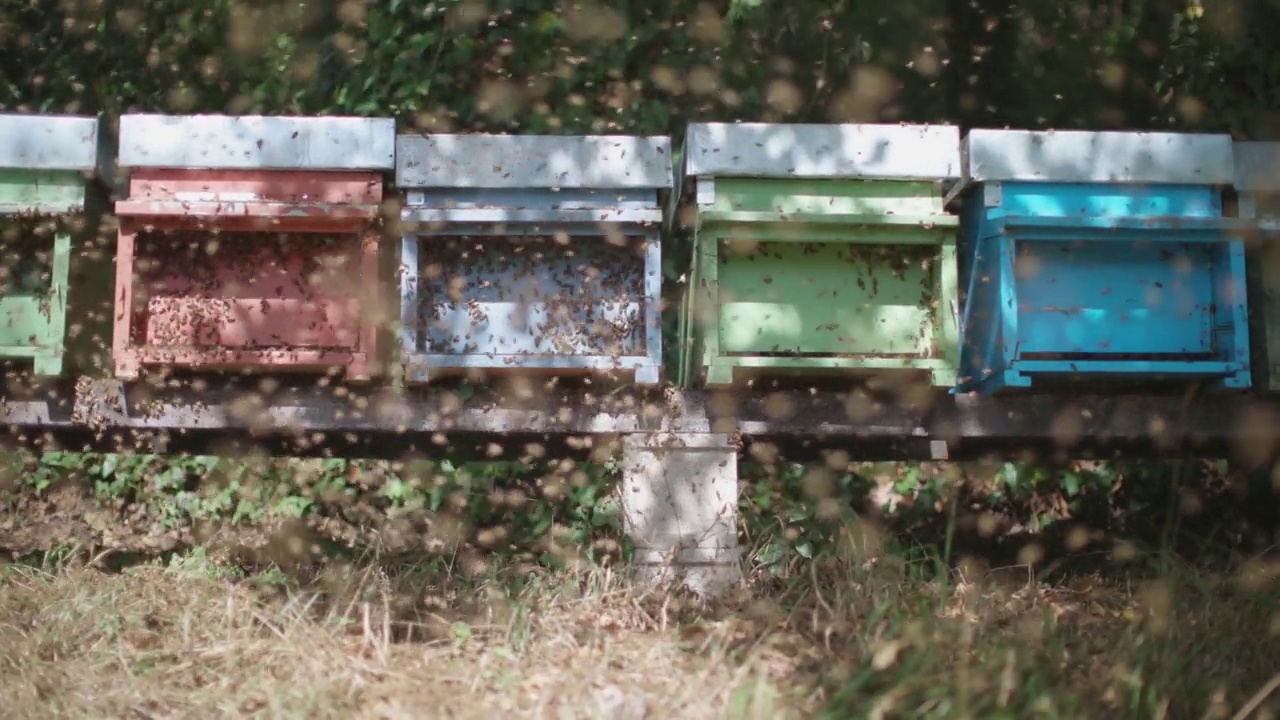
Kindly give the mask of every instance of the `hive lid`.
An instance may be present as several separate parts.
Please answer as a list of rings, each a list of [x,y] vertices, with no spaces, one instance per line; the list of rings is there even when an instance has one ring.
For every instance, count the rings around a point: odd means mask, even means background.
[[[959,128],[945,125],[823,124],[706,123],[689,125],[685,153],[685,175],[692,176],[779,178],[928,180],[959,179],[961,170]]]
[[[1108,131],[1043,131],[975,129],[964,140],[966,180],[974,182],[992,181],[1225,185],[1233,181],[1232,141],[1229,135]]]
[[[670,138],[665,137],[598,136],[514,136],[483,134],[404,134],[396,139],[397,186],[404,188],[482,188],[634,189],[670,189],[674,183]]]
[[[1237,190],[1248,193],[1269,193],[1280,192],[1280,142],[1252,142],[1237,142],[1233,143],[1234,167],[1235,171],[1234,186]]]
[[[0,114],[0,168],[30,170],[94,171],[97,163],[98,143],[98,122],[97,118],[66,115],[44,115]]]
[[[147,114],[131,114],[120,118],[118,163],[121,167],[262,170],[391,170],[394,166],[394,120],[387,118],[333,117],[283,117],[204,115],[170,116]]]

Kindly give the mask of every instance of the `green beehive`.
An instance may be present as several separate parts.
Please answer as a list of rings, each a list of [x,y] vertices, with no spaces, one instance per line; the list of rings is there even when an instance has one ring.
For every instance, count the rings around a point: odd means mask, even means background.
[[[692,225],[692,264],[680,317],[681,346],[677,376],[682,385],[722,386],[732,384],[741,369],[771,374],[920,373],[936,386],[953,387],[958,365],[956,218],[944,209],[944,183],[960,176],[960,134],[954,126],[698,124],[689,127],[683,155],[681,186],[689,196],[677,201],[673,213],[689,208],[685,223]]]
[[[85,207],[87,184],[95,169],[98,151],[98,122],[96,118],[0,114],[0,328],[0,359],[31,359],[36,376],[56,376],[62,373],[65,351],[68,291],[73,233],[80,223]]]
[[[1251,361],[1254,387],[1265,393],[1280,392],[1280,241],[1280,175],[1280,142],[1246,142],[1233,142],[1234,189],[1240,220],[1252,229],[1246,233],[1246,284],[1249,313]]]

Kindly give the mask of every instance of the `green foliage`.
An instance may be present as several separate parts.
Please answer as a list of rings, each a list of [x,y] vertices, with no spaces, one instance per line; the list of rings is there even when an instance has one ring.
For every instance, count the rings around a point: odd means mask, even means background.
[[[548,467],[496,462],[456,465],[449,460],[406,462],[329,459],[297,460],[50,453],[14,460],[6,475],[19,481],[2,495],[10,509],[44,508],[44,499],[70,487],[141,531],[156,534],[186,533],[201,525],[249,528],[286,520],[334,520],[344,527],[405,528],[420,538],[410,543],[445,550],[462,545],[551,564],[561,561],[560,549],[572,548],[595,559],[629,554],[616,487],[617,464]],[[778,466],[743,464],[739,524],[755,575],[782,579],[799,575],[814,558],[847,553],[840,545],[851,527],[869,515],[880,517],[895,537],[923,545],[907,549],[908,556],[948,556],[959,547],[993,553],[997,548],[972,543],[998,543],[1012,527],[1026,541],[1050,542],[1073,522],[1144,538],[1148,546],[1158,546],[1183,529],[1169,525],[1168,514],[1178,506],[1178,494],[1198,489],[1201,504],[1212,501],[1211,488],[1228,471],[1224,463],[1197,463],[1189,474],[1168,463],[1086,462],[1052,465],[1005,462],[1000,464],[860,463],[838,470],[786,461]],[[955,539],[957,512],[999,519],[989,537]],[[1217,510],[1210,533],[1243,532],[1250,520]],[[1269,479],[1255,480],[1257,497],[1269,497]]]
[[[1203,8],[1199,3],[1190,4],[1174,17],[1170,53],[1165,64],[1169,71],[1157,91],[1179,93],[1184,101],[1183,110],[1201,125],[1228,128],[1251,137],[1272,138],[1279,129],[1274,109],[1280,98],[1280,46],[1266,24],[1278,7],[1269,0]]]
[[[202,522],[244,527],[274,520],[294,520],[319,516],[336,518],[353,525],[385,523],[389,519],[430,522],[446,518],[453,525],[475,531],[462,541],[505,552],[539,552],[548,562],[556,559],[548,554],[553,536],[556,544],[582,548],[588,556],[621,551],[621,511],[613,491],[617,467],[581,466],[569,472],[513,463],[475,463],[456,466],[448,460],[414,463],[337,459],[296,460],[215,458],[207,456],[101,455],[54,452],[20,459],[10,472],[23,480],[4,495],[11,508],[63,487],[86,488],[99,505],[127,516],[144,518],[151,529],[161,532],[184,530]]]
[[[799,463],[789,463],[776,473],[757,468],[747,474],[748,489],[743,498],[745,516],[768,516],[771,521],[780,519],[796,527],[801,537],[830,537],[834,524],[841,521],[844,509],[862,506],[869,495],[885,499],[872,511],[890,513],[900,506],[911,509],[898,515],[911,523],[945,511],[945,506],[960,490],[968,493],[988,507],[1026,507],[1041,495],[1050,494],[1065,500],[1061,513],[1047,517],[1045,521],[1062,519],[1085,510],[1084,499],[1091,494],[1108,492],[1124,466],[1104,462],[1091,466],[1051,466],[1003,462],[989,479],[963,477],[957,468],[946,469],[940,466],[910,463],[883,462],[860,464],[856,471],[823,472]],[[871,493],[878,486],[887,492]]]
[[[245,3],[228,0],[98,1],[0,0],[0,27],[5,43],[0,99],[4,106],[50,112],[145,111],[395,115],[406,126],[434,129],[564,132],[679,133],[688,120],[896,121],[991,120],[1028,126],[1236,126],[1252,124],[1278,92],[1277,56],[1262,22],[1248,24],[1248,12],[1191,7],[1180,13],[1168,2],[1074,3],[1019,7],[997,2],[803,0],[793,3],[734,0],[725,6],[694,0],[662,4],[596,2],[441,0],[426,4],[395,0]]]

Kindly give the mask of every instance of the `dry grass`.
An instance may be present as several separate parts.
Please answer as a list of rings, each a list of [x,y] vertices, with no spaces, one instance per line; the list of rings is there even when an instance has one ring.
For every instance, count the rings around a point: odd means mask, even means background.
[[[153,563],[110,574],[79,563],[51,570],[12,566],[0,570],[0,688],[6,718],[138,718],[229,717],[386,718],[458,717],[605,718],[963,717],[998,718],[1230,718],[1280,669],[1279,618],[1272,579],[1265,568],[1224,580],[1178,569],[1165,581],[1130,585],[1091,577],[1053,588],[1026,583],[1024,576],[966,570],[946,584],[915,578],[917,570],[886,556],[876,563],[816,562],[786,587],[759,588],[713,606],[630,587],[624,579],[599,568],[552,574],[489,569],[462,576],[437,565],[332,564],[289,579],[277,569],[242,578],[199,552],[165,564]],[[1264,697],[1250,717],[1274,717],[1274,698]]]
[[[768,682],[769,658],[734,664],[713,637],[690,639],[688,625],[676,621],[677,613],[689,618],[689,606],[636,595],[607,573],[532,582],[517,595],[491,584],[449,580],[443,573],[403,571],[395,576],[369,569],[328,570],[301,591],[219,577],[216,568],[199,561],[166,566],[140,566],[114,576],[83,566],[53,572],[9,568],[0,595],[0,695],[7,703],[6,717],[124,717],[155,718],[240,716],[338,718],[490,717],[497,713],[534,717],[588,717],[718,716],[741,689]],[[722,635],[722,624],[710,623],[708,633]]]

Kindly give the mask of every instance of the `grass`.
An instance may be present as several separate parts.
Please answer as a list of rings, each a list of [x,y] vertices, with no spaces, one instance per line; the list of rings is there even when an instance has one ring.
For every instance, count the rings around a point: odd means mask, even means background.
[[[11,717],[216,717],[238,716],[342,718],[488,717],[500,712],[535,717],[642,717],[677,709],[700,716],[713,716],[765,672],[768,663],[733,664],[714,640],[695,641],[673,605],[637,596],[609,572],[529,579],[519,591],[489,582],[463,581],[426,568],[405,567],[391,573],[372,567],[324,570],[302,588],[282,592],[276,583],[233,578],[202,561],[142,566],[111,576],[82,566],[55,571],[12,569],[0,597],[0,663],[4,668],[0,684]]]
[[[790,567],[788,578],[762,580],[717,603],[639,588],[607,567],[582,565],[558,572],[494,561],[454,565],[375,554],[284,569],[275,565],[245,567],[202,548],[109,573],[80,558],[10,565],[0,571],[0,692],[8,718],[193,717],[370,718],[472,717],[589,718],[1194,718],[1275,717],[1280,707],[1267,685],[1280,668],[1280,612],[1275,567],[1256,562],[1219,574],[1168,561],[1158,577],[1139,567],[1039,584],[1023,569],[985,569],[969,563],[938,573],[938,565],[844,541],[833,552]]]

